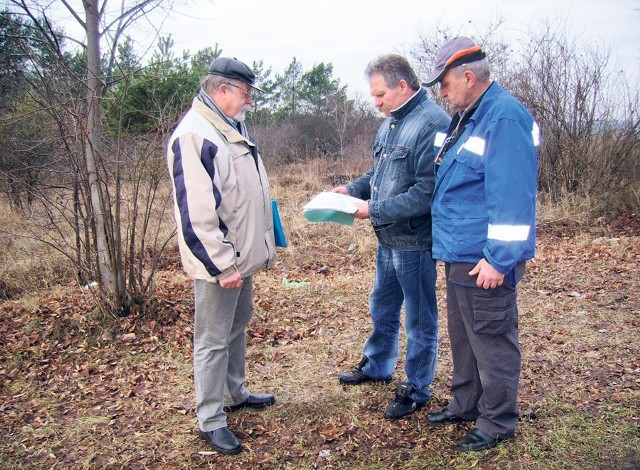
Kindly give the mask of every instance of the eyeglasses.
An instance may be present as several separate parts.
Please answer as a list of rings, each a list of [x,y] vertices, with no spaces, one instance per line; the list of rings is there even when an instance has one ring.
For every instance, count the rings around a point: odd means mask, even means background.
[[[224,82],[224,84],[238,88],[243,94],[246,100],[247,99],[251,99],[252,97],[251,91],[249,90],[247,90],[242,87],[232,83],[226,82]]]

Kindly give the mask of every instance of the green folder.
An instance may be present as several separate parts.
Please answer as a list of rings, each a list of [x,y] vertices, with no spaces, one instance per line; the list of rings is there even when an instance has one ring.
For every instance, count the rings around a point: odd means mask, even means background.
[[[311,222],[332,222],[345,225],[353,225],[354,220],[355,218],[353,214],[343,212],[335,210],[325,209],[315,209],[304,211],[304,215],[305,219]]]

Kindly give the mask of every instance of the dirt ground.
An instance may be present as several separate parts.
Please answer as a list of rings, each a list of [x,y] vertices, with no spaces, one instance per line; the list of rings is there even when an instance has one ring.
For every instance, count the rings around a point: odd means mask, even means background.
[[[1,468],[163,468],[287,468],[385,469],[452,468],[626,469],[640,466],[640,216],[631,214],[583,228],[560,224],[539,228],[538,253],[519,289],[521,339],[523,366],[520,384],[521,419],[516,438],[484,453],[461,454],[453,448],[471,424],[431,429],[426,423],[426,412],[448,403],[451,362],[446,323],[442,271],[439,267],[440,354],[431,403],[409,418],[392,422],[382,418],[382,411],[393,396],[396,383],[343,388],[337,376],[357,363],[370,328],[366,299],[372,283],[374,247],[368,226],[326,228],[328,224],[317,224],[316,231],[332,231],[332,238],[289,232],[291,247],[281,251],[277,267],[255,278],[256,313],[248,331],[248,387],[255,392],[274,392],[279,403],[263,411],[246,410],[229,415],[228,424],[241,440],[245,451],[233,457],[212,453],[198,436],[194,410],[191,357],[192,283],[181,272],[176,253],[169,253],[163,270],[158,274],[155,300],[126,319],[117,321],[97,315],[86,292],[68,285],[38,294],[35,306],[20,299],[4,302],[0,308],[0,433],[0,464]],[[402,359],[393,379],[403,380]]]

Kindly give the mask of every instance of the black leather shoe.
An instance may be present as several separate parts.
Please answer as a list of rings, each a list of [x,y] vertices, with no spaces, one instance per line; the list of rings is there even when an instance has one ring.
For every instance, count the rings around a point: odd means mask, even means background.
[[[242,448],[240,442],[236,437],[226,426],[215,430],[206,432],[201,430],[199,433],[202,438],[208,442],[213,449],[223,454],[232,455],[241,452]]]
[[[339,379],[339,383],[346,385],[357,385],[368,382],[377,382],[390,383],[393,377],[377,378],[371,377],[364,373],[362,369],[368,361],[368,357],[363,356],[358,366],[354,370],[344,373],[340,374]]]
[[[433,426],[437,426],[445,424],[450,424],[459,423],[467,421],[467,420],[450,412],[446,407],[440,410],[435,412],[431,412],[427,414],[427,420],[429,424]]]
[[[494,447],[499,443],[508,439],[512,436],[504,436],[498,435],[494,437],[476,428],[474,428],[456,445],[456,449],[464,452],[473,451],[479,451],[489,449]]]
[[[410,395],[413,389],[412,385],[406,382],[398,383],[396,394],[394,399],[385,409],[383,416],[388,419],[395,420],[411,414],[424,406],[425,402],[416,402]]]
[[[225,412],[234,412],[244,408],[261,409],[265,408],[272,405],[276,403],[276,399],[273,395],[269,394],[250,394],[246,400],[238,404],[225,407]]]

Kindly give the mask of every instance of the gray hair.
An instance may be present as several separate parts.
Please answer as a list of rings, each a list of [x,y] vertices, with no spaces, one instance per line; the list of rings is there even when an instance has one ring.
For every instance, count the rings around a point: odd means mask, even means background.
[[[212,75],[210,74],[203,77],[200,81],[200,85],[202,89],[206,92],[210,92],[218,89],[221,84],[229,82],[229,79],[219,75]]]
[[[395,54],[388,54],[379,57],[368,64],[365,70],[365,75],[369,80],[372,75],[380,74],[384,78],[385,84],[389,87],[394,87],[398,85],[401,80],[405,80],[412,90],[418,90],[420,87],[420,82],[415,72],[405,57]]]
[[[480,60],[461,65],[454,68],[456,77],[460,77],[464,72],[468,70],[473,72],[479,82],[484,83],[489,81],[490,77],[490,68],[489,63],[487,58],[485,58]]]

